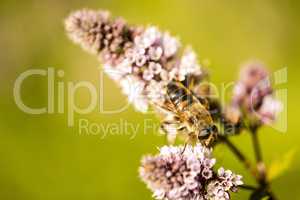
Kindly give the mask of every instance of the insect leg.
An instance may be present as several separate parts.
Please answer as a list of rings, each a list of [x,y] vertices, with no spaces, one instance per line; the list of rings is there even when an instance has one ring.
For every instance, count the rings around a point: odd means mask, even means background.
[[[185,142],[184,147],[181,153],[182,156],[183,154],[184,153],[187,146],[187,142]]]

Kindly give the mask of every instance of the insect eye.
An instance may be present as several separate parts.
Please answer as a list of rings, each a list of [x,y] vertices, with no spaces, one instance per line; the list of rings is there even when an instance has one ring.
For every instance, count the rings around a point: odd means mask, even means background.
[[[218,131],[217,127],[214,125],[211,127],[211,131],[214,133]]]
[[[199,137],[202,137],[208,135],[209,133],[208,129],[204,129],[200,131]]]

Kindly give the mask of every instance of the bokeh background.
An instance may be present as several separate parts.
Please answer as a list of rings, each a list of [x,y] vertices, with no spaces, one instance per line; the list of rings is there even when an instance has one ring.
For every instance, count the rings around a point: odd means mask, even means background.
[[[272,0],[239,1],[235,0],[137,0],[133,1],[117,0],[87,0],[83,1],[49,0],[1,0],[0,7],[0,81],[0,200],[32,200],[87,199],[91,200],[102,199],[151,199],[151,194],[139,179],[137,171],[141,156],[146,153],[156,152],[156,147],[165,144],[165,139],[156,135],[153,131],[143,133],[144,118],[152,119],[154,124],[158,123],[152,115],[143,115],[134,111],[132,107],[123,112],[114,114],[105,114],[95,111],[87,115],[75,115],[75,127],[67,127],[67,114],[54,114],[32,115],[24,113],[16,106],[13,96],[14,81],[25,70],[34,68],[45,69],[49,67],[64,70],[65,76],[56,80],[62,82],[87,80],[99,87],[99,64],[96,58],[86,53],[80,48],[69,41],[64,32],[63,19],[73,10],[82,8],[107,9],[117,16],[124,16],[130,23],[143,24],[154,24],[179,36],[183,44],[191,44],[201,60],[206,59],[210,60],[210,70],[213,81],[217,84],[233,81],[237,76],[240,63],[249,59],[256,58],[265,62],[273,72],[288,66],[288,83],[279,87],[288,89],[288,131],[283,134],[271,128],[262,129],[260,135],[265,160],[268,164],[281,158],[286,152],[295,149],[296,153],[291,166],[280,176],[273,181],[272,186],[279,199],[300,199],[299,181],[300,177],[300,161],[297,149],[300,143],[299,126],[299,82],[300,6],[299,1],[293,0],[280,1]],[[98,124],[107,125],[114,123],[119,124],[121,119],[140,127],[139,132],[133,140],[129,134],[110,134],[102,140],[99,135],[79,134],[78,120],[83,118]],[[22,97],[25,103],[37,107],[47,105],[47,81],[45,77],[35,77],[25,81],[22,88]],[[104,76],[104,104],[108,110],[126,104],[126,100],[114,83]],[[246,182],[253,183],[251,178],[230,152],[220,146],[215,153],[218,163],[243,175]],[[243,134],[232,139],[247,154],[253,159],[249,135]],[[76,102],[83,107],[89,102],[88,92],[81,90],[76,96]],[[233,196],[233,199],[246,199],[249,193],[243,192]]]

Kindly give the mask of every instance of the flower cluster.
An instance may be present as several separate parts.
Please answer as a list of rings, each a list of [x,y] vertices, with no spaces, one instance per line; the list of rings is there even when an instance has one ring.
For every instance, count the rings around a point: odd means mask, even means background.
[[[245,64],[240,73],[240,79],[235,86],[233,91],[232,108],[231,109],[235,110],[237,114],[235,118],[237,118],[238,112],[241,116],[243,114],[251,120],[249,121],[255,121],[259,123],[267,124],[273,122],[278,114],[281,110],[281,103],[274,98],[271,83],[268,72],[265,68],[263,64],[259,62],[252,62]],[[237,111],[238,108],[241,111]]]
[[[142,166],[140,169],[140,175],[142,179],[153,192],[156,199],[180,200],[205,200],[212,199],[217,200],[230,199],[229,192],[232,191],[237,191],[237,186],[244,184],[241,180],[241,176],[233,174],[230,170],[219,169],[217,173],[213,170],[216,160],[210,156],[212,151],[198,144],[193,147],[188,144],[184,151],[184,146],[175,147],[173,146],[165,146],[160,149],[160,154],[155,156],[146,156],[142,161]]]
[[[80,45],[86,50],[97,55],[102,62],[104,70],[121,88],[123,93],[128,97],[128,101],[139,111],[146,112],[151,104],[158,113],[162,105],[167,105],[166,89],[169,83],[174,81],[181,82],[210,113],[213,123],[220,122],[218,138],[222,138],[232,151],[240,158],[242,154],[237,149],[227,138],[231,134],[239,133],[245,123],[249,123],[249,127],[252,131],[261,125],[273,122],[276,118],[282,106],[280,102],[275,99],[268,72],[260,62],[253,62],[246,64],[240,72],[240,80],[234,85],[232,103],[224,109],[215,95],[214,88],[204,80],[208,76],[198,62],[196,54],[191,48],[181,49],[180,43],[177,38],[172,36],[167,32],[163,32],[154,26],[143,27],[129,25],[121,18],[113,19],[107,11],[96,11],[84,9],[73,13],[66,19],[65,24],[69,37],[76,43]],[[236,192],[239,186],[243,184],[242,177],[222,168],[215,171],[214,167],[216,160],[212,157],[211,150],[199,144],[197,134],[203,130],[197,130],[187,136],[195,139],[196,146],[187,145],[183,146],[163,146],[158,155],[144,157],[139,171],[141,179],[146,183],[156,199],[167,200],[230,200],[230,192]],[[167,116],[169,121],[161,126],[167,134],[169,141],[174,141],[180,131],[185,132],[187,125],[172,114]],[[211,120],[205,120],[206,115],[190,112],[186,108],[183,112],[188,112],[187,123],[194,125],[201,120],[212,125]],[[243,157],[242,161],[249,169],[249,162]],[[176,123],[170,122],[176,118]]]
[[[123,93],[127,95],[129,100],[135,107],[138,111],[147,112],[150,103],[162,104],[165,100],[166,85],[171,81],[187,81],[188,77],[195,77],[199,80],[203,74],[198,63],[195,53],[188,47],[180,57],[180,44],[177,38],[173,37],[167,32],[161,32],[157,27],[151,26],[145,28],[130,26],[121,18],[114,20],[111,19],[108,12],[87,10],[82,10],[72,13],[66,20],[66,29],[70,37],[74,42],[82,45],[87,50],[99,55],[104,65],[104,71],[121,86]]]
[[[65,27],[70,39],[75,43],[80,45],[86,50],[94,54],[98,55],[101,60],[106,63],[112,63],[114,64],[119,63],[123,56],[125,50],[133,45],[133,38],[138,35],[140,30],[138,27],[134,27],[128,26],[125,20],[121,18],[119,18],[112,20],[108,11],[101,11],[103,10],[96,11],[85,9],[77,11],[70,14],[70,16],[66,18],[65,23]]]
[[[208,199],[217,200],[223,200],[230,199],[230,197],[228,191],[231,191],[236,192],[238,188],[236,187],[244,184],[241,180],[242,176],[233,174],[231,170],[225,170],[221,167],[222,168],[218,169],[217,175],[217,179],[209,183],[207,187],[207,195]]]

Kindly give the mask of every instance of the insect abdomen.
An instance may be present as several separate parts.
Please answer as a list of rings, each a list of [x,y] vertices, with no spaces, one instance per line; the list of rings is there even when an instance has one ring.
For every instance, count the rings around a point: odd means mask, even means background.
[[[173,104],[179,109],[183,109],[193,104],[193,98],[194,98],[192,94],[178,83],[177,82],[175,83],[169,83],[168,85],[167,92],[170,99]]]

